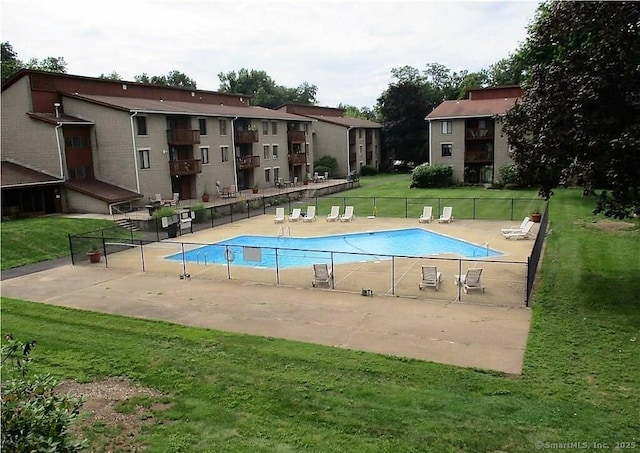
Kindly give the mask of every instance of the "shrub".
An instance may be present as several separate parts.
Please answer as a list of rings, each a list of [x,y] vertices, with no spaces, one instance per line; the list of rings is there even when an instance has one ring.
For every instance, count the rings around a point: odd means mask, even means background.
[[[81,399],[68,396],[58,395],[54,392],[57,382],[49,375],[27,377],[30,351],[35,347],[35,341],[24,343],[14,340],[10,334],[6,336],[6,344],[2,344],[2,376],[1,393],[2,407],[1,430],[1,450],[17,452],[56,452],[69,453],[82,451],[87,442],[76,440],[68,430],[69,424],[77,416],[82,405]],[[5,370],[8,364],[15,365],[13,370]]]
[[[164,206],[159,209],[155,211],[153,215],[154,217],[159,219],[165,217],[170,217],[176,215],[177,215],[177,211],[174,207],[168,206]]]
[[[453,169],[446,165],[440,164],[432,165],[425,164],[417,166],[412,172],[411,175],[412,182],[410,187],[424,188],[431,187],[448,187],[452,185],[452,181]]]
[[[329,173],[330,176],[333,176],[332,173],[333,170],[329,167],[323,166],[315,166],[314,169],[318,174],[319,175],[324,175],[325,172]]]
[[[322,169],[322,174],[327,170],[330,174],[337,168],[338,164],[337,160],[334,156],[325,155],[318,158],[314,163],[314,170],[320,172],[317,167],[326,167],[326,169]]]
[[[521,183],[520,179],[518,176],[514,164],[506,165],[499,168],[500,183],[504,185],[520,185]]]
[[[204,222],[207,218],[207,214],[208,212],[204,205],[200,203],[196,203],[198,204],[193,204],[190,209],[194,212],[195,216],[194,223],[200,223]]]
[[[360,170],[361,177],[362,176],[374,176],[378,174],[378,173],[377,169],[373,166],[369,165],[364,165]]]

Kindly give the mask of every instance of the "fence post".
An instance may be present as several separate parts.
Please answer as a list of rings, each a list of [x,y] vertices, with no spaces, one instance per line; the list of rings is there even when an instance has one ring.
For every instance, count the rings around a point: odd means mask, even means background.
[[[525,302],[525,307],[529,307],[530,288],[533,286],[530,283],[531,276],[529,271],[530,267],[530,257],[527,257],[526,272],[527,279],[526,281]]]
[[[102,231],[102,245],[103,253],[105,260],[105,268],[108,268],[108,259],[106,247],[106,242],[105,242],[103,230]]]
[[[477,199],[475,198],[473,198],[473,217],[472,217],[475,221],[476,219],[476,203]]]
[[[512,198],[511,201],[511,209],[510,218],[513,222],[514,216],[514,198]]]
[[[405,198],[405,218],[408,218],[408,198]]]
[[[72,265],[75,265],[75,262],[73,250],[73,243],[71,234],[68,234],[69,247],[71,256]]]
[[[393,255],[392,258],[392,295],[395,295],[395,255]]]
[[[140,243],[141,258],[142,264],[142,271],[145,272],[146,272],[145,263],[143,246],[143,242],[141,238]]]

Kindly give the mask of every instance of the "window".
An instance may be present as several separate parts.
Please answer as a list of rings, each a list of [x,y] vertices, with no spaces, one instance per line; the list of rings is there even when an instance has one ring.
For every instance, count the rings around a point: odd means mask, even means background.
[[[267,121],[262,121],[262,134],[264,135],[268,135],[269,131],[269,122]]]
[[[309,130],[309,123],[304,123],[303,126],[305,133],[308,133],[309,132],[308,128]]]
[[[444,157],[451,157],[452,155],[452,144],[441,144],[441,156]]]
[[[145,169],[150,168],[150,150],[148,149],[141,149],[143,150],[139,150],[139,164],[141,169]]]
[[[268,145],[263,145],[263,158],[266,159],[270,159],[270,146]]]
[[[273,159],[277,159],[278,157],[278,145],[274,144],[273,146],[272,144],[273,155]]]
[[[206,119],[199,119],[199,129],[200,135],[207,135],[207,128]]]
[[[272,135],[277,135],[278,127],[278,123],[276,121],[272,121],[271,125],[272,127]]]
[[[226,136],[227,134],[227,124],[226,119],[220,119],[219,121],[220,135],[222,136]]]
[[[271,172],[271,170],[270,168],[266,168],[264,172],[265,178],[265,182],[269,183],[270,182],[271,182],[270,176]]]
[[[137,116],[136,118],[137,132],[138,135],[147,135],[147,128],[146,117]]]
[[[90,146],[89,138],[85,136],[73,136],[71,137],[65,137],[65,146],[67,149],[74,148],[89,148]]]
[[[443,120],[441,123],[441,133],[444,134],[451,134],[452,132],[452,121],[448,120]]]
[[[361,139],[362,137],[362,129],[358,129],[358,138]]]
[[[273,170],[273,175],[274,181],[278,181],[279,179],[279,167],[274,167]]]
[[[200,147],[201,159],[202,164],[209,164],[209,147]]]
[[[229,147],[227,146],[222,146],[220,147],[221,151],[221,162],[228,162],[229,160]]]

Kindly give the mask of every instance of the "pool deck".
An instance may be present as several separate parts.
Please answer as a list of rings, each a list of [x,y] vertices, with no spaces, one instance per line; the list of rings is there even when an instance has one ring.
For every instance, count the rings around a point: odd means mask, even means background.
[[[491,303],[491,299],[500,295],[494,291],[461,302],[431,299],[432,292],[422,291],[419,297],[397,297],[380,294],[373,297],[364,297],[356,293],[330,289],[269,284],[239,279],[178,278],[176,273],[144,272],[118,266],[106,268],[88,264],[75,266],[69,265],[1,281],[2,296],[120,315],[168,321],[186,325],[321,344],[331,346],[413,358],[460,366],[495,370],[520,375],[530,322],[531,311],[523,306],[514,307]],[[286,223],[295,237],[422,226],[430,230],[460,238],[478,244],[489,241],[489,247],[505,252],[505,260],[525,260],[530,253],[533,240],[505,240],[500,233],[500,227],[519,222],[508,222],[455,220],[452,224],[418,224],[417,219],[391,219],[358,217],[352,222],[327,222],[320,216],[316,222]],[[273,224],[273,216],[266,215],[179,237],[175,240],[209,243],[242,234],[278,234],[282,224]],[[309,270],[301,270],[307,283]],[[359,283],[368,284],[365,274]]]

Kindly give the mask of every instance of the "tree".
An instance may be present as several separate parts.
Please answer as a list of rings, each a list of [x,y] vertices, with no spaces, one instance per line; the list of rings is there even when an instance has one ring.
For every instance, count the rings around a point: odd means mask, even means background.
[[[30,59],[25,66],[26,68],[36,70],[61,73],[66,73],[66,68],[67,64],[64,57],[46,57],[45,59],[39,60],[35,58]]]
[[[368,107],[364,107],[360,108],[347,104],[339,103],[337,108],[345,111],[344,115],[347,117],[354,118],[364,119],[377,122],[379,120],[378,115],[379,112],[375,109],[372,109]]]
[[[314,85],[310,85],[306,81],[296,88],[290,88],[279,85],[264,71],[260,70],[250,70],[243,68],[237,72],[233,71],[226,73],[219,73],[220,84],[219,91],[224,92],[250,95],[252,99],[252,105],[260,106],[268,108],[273,108],[286,103],[295,103],[300,104],[313,105],[317,102],[316,97],[318,88]]]
[[[378,100],[378,106],[382,119],[382,135],[384,142],[384,150],[394,159],[409,161],[420,163],[427,161],[428,127],[425,117],[431,110],[431,104],[426,96],[423,87],[412,81],[405,81],[390,85]],[[382,159],[383,163],[388,159]]]
[[[2,42],[1,46],[2,80],[3,83],[14,75],[23,68],[29,69],[52,72],[66,73],[66,68],[67,64],[63,57],[47,57],[41,60],[32,57],[26,64],[19,60],[17,54],[9,42]]]
[[[17,73],[21,69],[23,68],[23,63],[18,59],[17,54],[13,49],[12,45],[8,42],[1,42],[1,75],[3,83]]]
[[[123,80],[119,73],[117,71],[113,70],[112,72],[106,75],[103,72],[98,78],[112,80],[121,81]]]
[[[514,150],[516,169],[522,180],[539,185],[541,196],[548,200],[557,185],[575,180],[591,191],[593,187],[604,188],[595,212],[604,212],[606,216],[621,218],[640,214],[640,70],[640,3],[626,2],[552,2],[542,3],[532,24],[522,53],[529,71],[524,98],[505,116],[504,131]]]
[[[490,86],[520,85],[524,82],[527,71],[527,66],[522,54],[522,50],[520,49],[506,58],[502,59],[490,66],[487,72],[487,81]]]
[[[145,72],[139,75],[134,76],[134,81],[140,83],[186,88],[191,88],[196,89],[197,85],[196,81],[180,71],[172,70],[165,76],[150,76]]]

